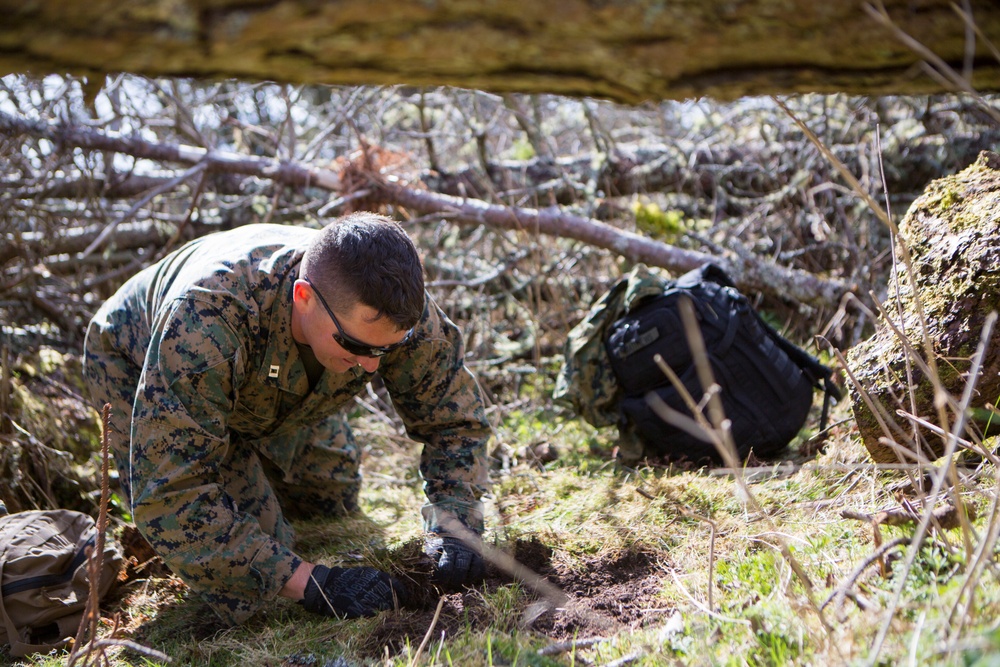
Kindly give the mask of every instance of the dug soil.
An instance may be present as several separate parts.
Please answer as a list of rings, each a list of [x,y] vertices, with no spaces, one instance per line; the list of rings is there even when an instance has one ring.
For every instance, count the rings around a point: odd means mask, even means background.
[[[551,548],[535,538],[514,541],[502,550],[531,572],[519,580],[525,594],[517,596],[505,618],[498,618],[498,610],[488,602],[501,587],[514,585],[516,579],[491,563],[483,585],[460,593],[440,594],[429,582],[428,567],[417,567],[402,575],[409,578],[412,598],[406,611],[387,615],[361,652],[367,657],[384,657],[387,648],[392,655],[406,646],[418,646],[433,625],[431,636],[434,641],[468,630],[518,630],[535,634],[554,642],[607,636],[623,630],[631,630],[661,619],[673,609],[666,609],[660,596],[662,568],[644,552],[627,552],[608,557],[593,557],[584,561],[581,568],[572,570],[553,561]],[[433,619],[440,601],[441,609],[436,624]],[[532,575],[537,575],[544,581],[541,585]],[[400,561],[414,563],[404,555]]]

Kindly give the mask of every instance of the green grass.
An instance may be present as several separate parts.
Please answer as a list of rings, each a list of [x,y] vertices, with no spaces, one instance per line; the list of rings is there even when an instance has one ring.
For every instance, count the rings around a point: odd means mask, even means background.
[[[795,470],[747,471],[747,493],[731,475],[647,467],[624,469],[610,457],[611,438],[547,409],[507,414],[499,425],[495,453],[507,452],[506,464],[496,460],[487,543],[509,551],[526,540],[539,540],[551,549],[546,575],[559,582],[595,621],[559,625],[569,612],[545,611],[534,624],[525,621],[542,598],[528,581],[498,584],[450,598],[435,626],[431,624],[434,607],[383,614],[377,618],[341,621],[313,617],[288,600],[277,600],[243,626],[226,629],[175,580],[133,581],[106,613],[119,612],[131,640],[175,658],[173,663],[219,667],[318,665],[473,665],[600,665],[632,657],[631,665],[864,665],[902,574],[905,547],[897,550],[889,577],[872,564],[847,591],[852,595],[824,604],[876,547],[872,526],[840,515],[844,510],[871,513],[900,506],[891,488],[905,477],[898,472],[873,470],[853,432],[844,427],[821,455]],[[930,535],[914,561],[877,664],[1000,665],[999,594],[994,557],[973,588],[973,602],[966,608],[970,560],[960,528]],[[370,419],[358,424],[359,441],[368,442],[361,515],[341,520],[296,523],[303,555],[328,564],[370,564],[393,570],[407,551],[419,550],[421,494],[416,472],[418,446],[399,440],[385,423]],[[986,536],[996,471],[986,468],[963,484],[962,495],[976,510],[972,547]],[[106,652],[111,665],[157,665],[158,661],[117,647]],[[556,460],[542,464],[525,455],[524,446],[544,441],[561,453]],[[912,525],[880,528],[883,541],[914,534]],[[603,641],[553,652],[552,645],[596,637]],[[24,662],[38,667],[65,663],[64,656]],[[587,607],[601,594],[611,595],[603,606]]]

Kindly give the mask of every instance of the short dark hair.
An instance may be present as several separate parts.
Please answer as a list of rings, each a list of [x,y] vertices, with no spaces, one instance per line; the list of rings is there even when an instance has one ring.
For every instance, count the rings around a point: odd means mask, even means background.
[[[418,322],[423,312],[425,299],[423,271],[415,245],[399,224],[376,213],[360,212],[339,218],[322,229],[303,255],[300,277],[307,276],[319,288],[334,310],[350,311],[359,302],[377,311],[376,319],[386,317],[401,330],[410,329]]]

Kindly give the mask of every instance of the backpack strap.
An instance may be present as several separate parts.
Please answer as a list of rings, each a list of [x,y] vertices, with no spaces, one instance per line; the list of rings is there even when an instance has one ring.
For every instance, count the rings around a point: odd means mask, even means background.
[[[842,399],[842,392],[832,381],[833,369],[823,364],[817,359],[789,341],[764,320],[755,309],[751,309],[757,319],[769,336],[806,375],[814,387],[824,392],[824,400],[821,417],[820,430],[825,429],[830,405]],[[733,281],[721,267],[711,263],[707,263],[701,267],[689,272],[677,280],[678,286],[696,284],[701,281],[708,281],[727,287],[735,287]]]
[[[716,321],[722,317],[728,322],[725,333],[715,349],[720,355],[728,351],[738,335],[741,321],[738,315],[738,303],[721,293],[727,286],[707,280],[692,287],[677,286],[676,290],[689,296],[691,302],[700,313],[702,317]],[[701,299],[695,295],[695,289],[701,293]],[[728,313],[720,313],[721,309],[727,309]]]
[[[825,430],[831,403],[837,403],[842,397],[842,391],[832,382],[833,369],[823,364],[817,359],[785,338],[755,312],[760,323],[768,334],[806,375],[814,387],[824,392],[824,399],[819,430]]]

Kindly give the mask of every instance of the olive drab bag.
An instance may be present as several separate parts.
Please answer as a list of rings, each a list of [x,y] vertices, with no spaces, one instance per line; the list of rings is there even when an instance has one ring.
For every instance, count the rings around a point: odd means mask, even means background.
[[[830,400],[839,400],[841,393],[831,380],[833,370],[787,340],[763,320],[722,269],[709,263],[678,278],[660,294],[639,303],[607,328],[605,343],[610,363],[621,388],[619,430],[637,435],[649,454],[701,464],[721,462],[721,455],[712,443],[664,421],[651,407],[648,395],[652,392],[673,409],[689,417],[693,416],[681,393],[654,360],[656,354],[674,371],[692,398],[697,402],[704,395],[678,306],[683,297],[692,302],[714,379],[721,389],[719,396],[740,458],[751,454],[764,458],[783,450],[803,427],[812,405],[814,388],[826,393],[820,427],[824,428]]]
[[[96,547],[98,531],[94,520],[85,514],[67,509],[26,511],[0,516],[0,586],[2,593],[0,604],[0,644],[10,644],[10,654],[17,657],[62,647],[77,634],[90,591],[87,561],[91,550]],[[115,582],[123,559],[112,540],[106,540],[98,591],[103,598]]]

